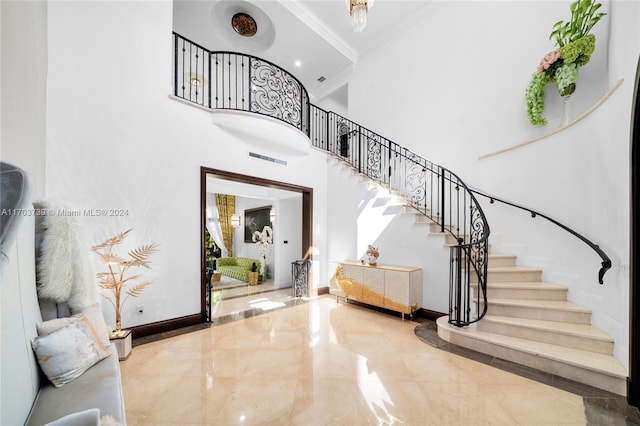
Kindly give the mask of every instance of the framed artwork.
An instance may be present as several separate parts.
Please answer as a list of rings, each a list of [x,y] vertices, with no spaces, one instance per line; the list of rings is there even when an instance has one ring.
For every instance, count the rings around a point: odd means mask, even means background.
[[[270,219],[270,214],[272,206],[266,206],[262,207],[244,210],[244,243],[252,243],[252,236],[255,230],[261,232],[265,226],[272,226]]]

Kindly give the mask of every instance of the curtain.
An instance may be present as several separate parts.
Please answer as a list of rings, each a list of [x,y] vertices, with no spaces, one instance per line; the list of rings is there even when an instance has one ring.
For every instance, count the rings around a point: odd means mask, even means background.
[[[233,240],[234,230],[231,224],[231,217],[235,212],[235,195],[215,194],[215,197],[221,230],[223,240],[228,252],[228,257],[233,257]]]
[[[206,226],[209,233],[217,246],[221,248],[222,257],[227,257],[227,249],[222,236],[222,231],[218,212],[215,194],[207,193],[206,195],[207,217]]]

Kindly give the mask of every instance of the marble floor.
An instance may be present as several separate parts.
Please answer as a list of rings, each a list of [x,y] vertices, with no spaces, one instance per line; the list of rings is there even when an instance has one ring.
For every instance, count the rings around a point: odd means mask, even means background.
[[[190,424],[195,425],[288,425],[580,425],[591,424],[582,396],[442,349],[418,337],[416,330],[421,324],[355,305],[340,303],[328,295],[302,300],[282,295],[284,305],[253,309],[253,314],[234,321],[225,321],[181,335],[137,345],[128,359],[121,364],[128,425]],[[601,424],[634,424],[612,417]]]

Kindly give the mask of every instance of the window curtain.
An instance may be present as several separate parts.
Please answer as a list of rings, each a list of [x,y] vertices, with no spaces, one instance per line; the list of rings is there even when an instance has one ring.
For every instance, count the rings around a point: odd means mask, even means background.
[[[227,249],[222,236],[222,232],[216,200],[215,194],[209,193],[206,194],[207,216],[206,227],[214,242],[221,250],[222,257],[227,257]]]
[[[234,230],[231,224],[231,217],[235,212],[235,195],[215,194],[215,197],[223,241],[224,241],[224,245],[227,249],[229,258],[233,256],[233,242]]]

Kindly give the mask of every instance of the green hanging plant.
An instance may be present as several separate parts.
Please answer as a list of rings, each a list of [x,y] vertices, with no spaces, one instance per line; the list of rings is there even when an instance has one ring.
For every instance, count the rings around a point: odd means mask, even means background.
[[[525,96],[529,121],[534,126],[542,126],[548,123],[543,116],[545,97],[545,86],[556,81],[561,96],[566,96],[575,92],[578,73],[578,68],[588,63],[595,48],[595,36],[588,33],[593,27],[607,13],[596,13],[602,5],[594,0],[577,0],[570,5],[571,14],[571,20],[567,22],[559,21],[554,24],[549,39],[554,40],[558,48],[550,52],[542,58],[526,89]]]

